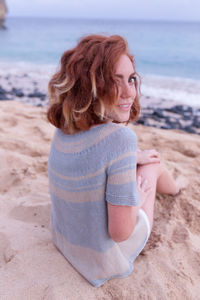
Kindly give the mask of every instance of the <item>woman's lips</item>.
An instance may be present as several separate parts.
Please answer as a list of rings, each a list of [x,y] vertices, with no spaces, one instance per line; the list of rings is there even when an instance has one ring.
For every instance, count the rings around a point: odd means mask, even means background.
[[[120,109],[121,110],[126,112],[129,111],[132,105],[132,103],[125,103],[123,104],[119,104],[118,106]]]

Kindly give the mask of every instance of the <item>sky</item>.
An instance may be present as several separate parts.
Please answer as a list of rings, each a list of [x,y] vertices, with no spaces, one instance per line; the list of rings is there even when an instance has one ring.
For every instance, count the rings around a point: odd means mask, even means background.
[[[200,0],[6,0],[9,12],[8,11],[8,16],[26,16],[49,17],[72,18],[80,18],[119,19],[142,20],[155,20],[178,21],[194,21],[200,22]]]

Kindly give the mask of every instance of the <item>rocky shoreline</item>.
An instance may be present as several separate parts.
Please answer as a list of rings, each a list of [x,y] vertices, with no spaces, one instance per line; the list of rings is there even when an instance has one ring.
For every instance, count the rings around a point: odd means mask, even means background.
[[[138,123],[146,126],[150,126],[165,129],[173,129],[182,130],[189,133],[200,134],[200,109],[196,108],[186,105],[179,105],[171,105],[171,107],[156,108],[154,107],[147,107],[144,109],[142,109],[142,113],[138,121]]]
[[[147,96],[141,98],[141,104],[142,108],[139,120],[136,122],[139,124],[165,129],[174,129],[196,134],[200,135],[200,108],[193,107],[188,105],[181,104],[171,101],[165,102],[160,99],[153,99]],[[38,75],[23,73],[21,74],[16,74],[0,75],[0,101],[5,101],[14,100],[40,107],[46,107],[48,104],[48,97],[47,84],[51,74],[36,74]]]

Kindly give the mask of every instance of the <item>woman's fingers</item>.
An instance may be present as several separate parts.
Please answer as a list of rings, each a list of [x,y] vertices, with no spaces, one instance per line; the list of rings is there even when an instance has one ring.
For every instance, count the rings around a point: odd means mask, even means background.
[[[152,149],[150,150],[146,150],[144,151],[144,155],[149,158],[159,158],[160,160],[160,156],[159,152],[155,151],[157,150]]]
[[[140,187],[142,181],[142,177],[140,176],[138,176],[138,178],[137,182],[139,187]]]
[[[138,186],[140,190],[144,192],[148,191],[150,187],[147,179],[143,178],[140,176],[138,176]]]
[[[150,150],[148,154],[149,156],[150,162],[160,162],[160,157],[159,153],[155,150]]]
[[[138,179],[138,191],[139,193],[142,197],[142,199],[146,199],[151,192],[152,192],[152,188],[149,184],[148,180],[139,176]]]
[[[141,203],[144,203],[147,199],[147,198],[152,191],[153,190],[148,181],[148,180],[140,175],[139,175],[137,179],[138,187],[138,191]]]
[[[160,158],[158,157],[151,157],[153,158],[149,158],[149,162],[153,162],[151,163],[155,162],[153,163],[160,162]]]
[[[160,156],[158,152],[155,150],[150,150],[150,156],[159,157]]]
[[[142,181],[141,188],[144,190],[147,185],[148,182],[147,179],[145,179]]]

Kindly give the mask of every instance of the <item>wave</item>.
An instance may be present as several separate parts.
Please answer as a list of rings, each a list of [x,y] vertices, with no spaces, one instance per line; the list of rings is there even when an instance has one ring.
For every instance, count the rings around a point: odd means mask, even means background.
[[[170,100],[175,102],[179,102],[181,104],[186,104],[191,106],[200,107],[200,80],[185,78],[174,77],[160,76],[151,74],[147,74],[142,76],[142,82],[141,89],[142,95],[146,97],[150,97],[159,98],[163,100]]]

